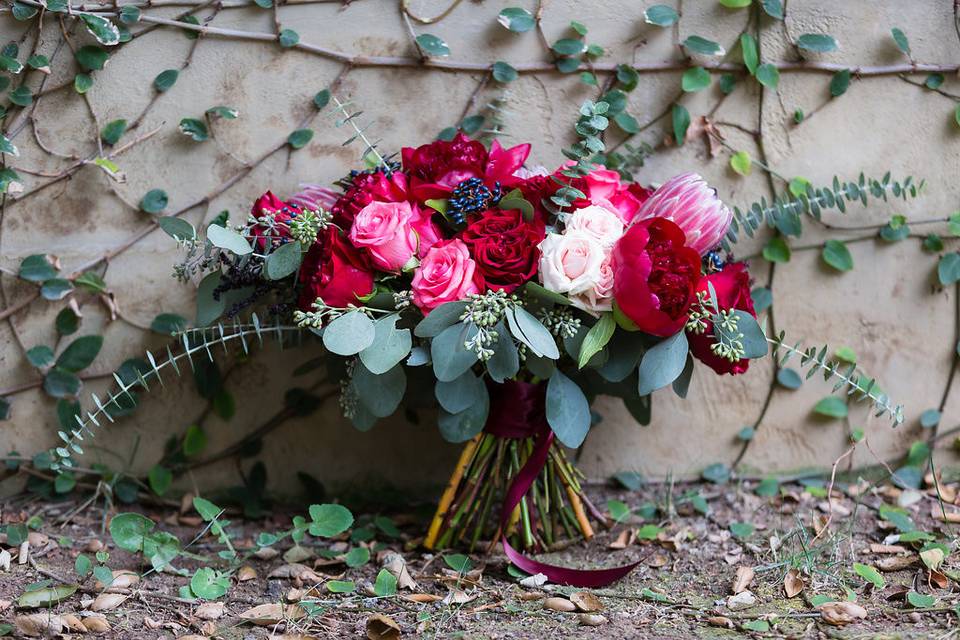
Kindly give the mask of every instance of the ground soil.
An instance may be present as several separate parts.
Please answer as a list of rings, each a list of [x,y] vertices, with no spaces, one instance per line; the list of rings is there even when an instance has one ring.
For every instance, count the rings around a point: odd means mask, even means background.
[[[189,574],[151,573],[131,589],[125,602],[103,613],[111,628],[95,637],[127,639],[193,637],[233,639],[280,638],[723,638],[727,637],[868,638],[949,638],[956,635],[960,592],[952,568],[960,566],[955,550],[933,574],[919,558],[920,543],[901,543],[902,552],[870,545],[896,544],[897,526],[881,517],[880,506],[903,504],[916,527],[954,550],[958,524],[944,524],[942,513],[955,507],[938,499],[934,490],[903,492],[890,486],[837,492],[832,514],[823,486],[782,485],[774,496],[757,496],[757,482],[733,484],[647,485],[636,491],[590,486],[587,493],[601,507],[611,500],[625,502],[633,513],[587,543],[578,543],[540,558],[568,566],[599,567],[642,561],[628,577],[607,588],[594,590],[602,605],[598,626],[584,626],[582,615],[545,609],[543,596],[567,596],[577,589],[559,587],[525,588],[509,573],[503,555],[472,555],[473,572],[458,577],[437,554],[426,553],[414,546],[427,524],[415,511],[387,513],[400,528],[400,538],[380,532],[372,542],[370,562],[352,569],[318,555],[300,560],[318,575],[304,579],[267,577],[286,563],[282,556],[248,561],[257,577],[234,584],[225,597],[222,617],[203,621],[198,605],[176,599],[198,565],[218,566],[220,545],[210,535],[197,540],[175,564]],[[5,524],[32,517],[37,530],[26,561],[20,565],[16,547],[9,573],[0,569],[0,622],[14,624],[20,615],[82,615],[99,591],[90,577],[74,595],[47,609],[22,609],[15,602],[30,584],[45,579],[75,583],[76,554],[104,543],[110,552],[109,568],[144,572],[139,558],[114,548],[109,534],[101,530],[109,516],[99,499],[63,521],[84,499],[45,503],[34,498],[7,500],[1,513]],[[314,615],[294,623],[257,626],[243,621],[238,615],[256,605],[280,602],[319,583]],[[372,587],[387,552],[400,551],[417,586],[389,598],[372,598]],[[194,513],[171,507],[124,507],[142,511],[187,545],[203,527]],[[270,518],[255,521],[235,517],[229,528],[239,549],[261,532],[287,529],[293,514],[275,511]],[[825,596],[835,600],[855,599],[867,616],[840,627],[828,623],[814,605]],[[753,568],[755,576],[749,585],[756,604],[734,612],[726,605],[740,567]],[[875,566],[900,562],[902,569],[882,572],[884,588],[871,586],[853,571],[854,562]],[[371,616],[387,616],[400,630],[400,636],[368,636]],[[353,594],[331,594],[324,584],[330,579],[351,580],[358,586]],[[918,608],[904,599],[907,590],[936,597],[933,606]],[[788,599],[783,580],[791,568],[803,584],[800,593]],[[331,547],[345,551],[348,543],[308,540],[304,547],[315,554]],[[408,599],[412,593],[436,594],[447,599],[425,604]],[[703,497],[709,509],[703,514],[691,496]],[[955,487],[944,485],[940,497],[953,498]],[[619,539],[629,543],[622,549],[608,548]],[[276,547],[281,554],[290,548],[289,541]]]

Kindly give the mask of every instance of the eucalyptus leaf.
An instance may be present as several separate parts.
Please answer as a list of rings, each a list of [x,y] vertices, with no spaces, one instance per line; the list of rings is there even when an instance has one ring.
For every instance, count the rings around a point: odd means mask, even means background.
[[[482,380],[469,370],[452,381],[437,381],[435,387],[435,396],[441,407],[446,411],[452,414],[458,413],[481,401],[483,395],[487,393],[486,387]]]
[[[432,340],[430,347],[434,373],[437,379],[441,381],[452,381],[469,369],[478,361],[477,355],[474,351],[465,349],[464,343],[476,332],[476,327],[466,325],[461,322],[448,327]]]
[[[560,355],[555,339],[548,329],[535,317],[523,308],[518,306],[509,308],[505,315],[512,335],[525,344],[537,355],[556,360]]]
[[[402,365],[397,365],[382,374],[375,374],[365,367],[362,363],[358,363],[354,369],[351,385],[357,396],[358,401],[374,416],[378,418],[384,418],[394,413],[402,400],[406,389],[406,377]]]
[[[644,354],[639,367],[638,396],[644,396],[671,383],[680,376],[685,366],[688,349],[688,343],[685,332],[681,330],[653,346]]]
[[[582,390],[576,383],[558,370],[553,373],[547,384],[546,401],[546,415],[548,423],[559,441],[567,447],[576,448],[582,444],[590,427],[591,420],[589,403]]]
[[[479,395],[478,400],[462,411],[457,413],[451,413],[442,407],[438,413],[438,427],[442,437],[447,441],[455,443],[466,442],[482,431],[485,425],[489,411],[489,396],[485,386],[481,385],[484,391]]]
[[[300,266],[302,258],[302,248],[300,242],[292,241],[281,245],[267,256],[265,263],[265,272],[268,279],[275,280],[279,280],[288,276],[296,272]]]
[[[325,347],[333,353],[343,356],[351,356],[359,353],[371,345],[376,337],[376,331],[374,323],[366,314],[359,310],[355,310],[346,313],[336,318],[327,325],[323,332],[322,338]]]
[[[495,351],[492,357],[486,361],[487,370],[490,376],[495,382],[500,383],[512,378],[518,373],[520,365],[519,358],[519,352],[504,322],[500,321],[494,328],[498,335],[497,343],[491,347]]]
[[[374,324],[374,339],[370,346],[359,352],[360,359],[366,368],[375,374],[385,373],[404,360],[410,352],[412,345],[412,338],[409,329],[397,329],[396,324],[399,318],[399,314],[391,314],[378,319]]]
[[[215,246],[240,256],[246,255],[252,253],[253,249],[247,239],[237,232],[231,229],[215,224],[210,224],[207,229],[207,239]]]

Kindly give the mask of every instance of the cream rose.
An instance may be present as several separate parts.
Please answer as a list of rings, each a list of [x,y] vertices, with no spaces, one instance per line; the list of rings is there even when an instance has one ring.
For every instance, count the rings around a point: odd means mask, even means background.
[[[616,213],[602,206],[592,205],[575,211],[568,219],[566,225],[567,233],[580,231],[595,238],[606,248],[612,247],[623,234],[624,230],[624,224]]]
[[[591,288],[577,294],[569,295],[572,305],[597,316],[600,312],[612,310],[613,292],[613,286],[614,280],[612,267],[608,256],[601,266],[600,271],[600,277]]]
[[[540,272],[542,285],[549,290],[559,293],[578,294],[592,288],[602,278],[601,271],[607,252],[599,240],[593,236],[582,231],[569,230],[564,234],[548,234],[539,246],[541,251]]]

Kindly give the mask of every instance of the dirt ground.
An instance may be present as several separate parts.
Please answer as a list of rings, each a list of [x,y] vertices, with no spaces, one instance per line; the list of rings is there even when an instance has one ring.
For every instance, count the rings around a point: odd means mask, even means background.
[[[540,557],[559,564],[583,567],[613,566],[640,560],[638,569],[609,588],[590,590],[596,599],[565,587],[521,587],[502,555],[471,555],[471,565],[456,573],[441,554],[424,553],[415,546],[425,527],[429,505],[403,512],[358,515],[354,528],[365,534],[320,542],[309,537],[292,552],[289,539],[275,546],[277,557],[252,558],[231,577],[229,592],[213,604],[185,601],[179,595],[197,566],[223,566],[216,553],[222,548],[212,536],[199,537],[174,564],[189,571],[182,575],[154,572],[105,596],[89,576],[75,593],[50,607],[32,609],[18,606],[17,600],[34,582],[76,583],[75,557],[105,547],[109,569],[144,573],[139,558],[114,548],[109,533],[101,530],[109,517],[98,500],[77,511],[84,498],[48,503],[25,497],[5,501],[1,519],[6,524],[28,521],[33,531],[28,549],[0,544],[13,557],[8,571],[0,564],[0,630],[11,636],[42,629],[44,617],[66,625],[98,616],[103,632],[74,633],[72,637],[253,639],[258,638],[717,638],[733,637],[860,638],[951,638],[957,634],[960,567],[956,550],[956,485],[905,492],[890,486],[854,485],[835,490],[832,508],[823,482],[778,485],[767,483],[645,485],[635,492],[611,487],[589,487],[591,499],[621,521],[590,540]],[[203,527],[196,513],[171,507],[138,508],[187,545]],[[289,529],[292,512],[259,520],[234,519],[229,527],[238,550],[250,545],[259,532]],[[413,584],[400,580],[398,595],[377,598],[373,585],[383,564],[399,567],[391,552],[400,552]],[[351,568],[342,562],[348,547],[367,547],[370,561]],[[264,603],[274,605],[261,626],[242,619],[245,611]],[[593,613],[559,611],[547,607],[572,608],[571,599]],[[349,594],[330,591],[348,580],[357,588]],[[297,620],[275,621],[280,604]],[[95,600],[106,606],[99,614],[89,614]],[[855,600],[855,606],[822,603]]]

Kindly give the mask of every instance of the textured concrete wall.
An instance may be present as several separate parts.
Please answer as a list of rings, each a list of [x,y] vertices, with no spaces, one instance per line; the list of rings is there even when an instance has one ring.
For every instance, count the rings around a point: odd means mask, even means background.
[[[7,199],[0,238],[3,268],[14,271],[26,254],[55,253],[67,272],[113,249],[152,223],[134,204],[152,187],[169,192],[171,212],[205,195],[287,136],[311,110],[311,97],[336,77],[344,65],[322,56],[261,42],[203,36],[173,89],[157,97],[137,130],[126,134],[124,142],[159,127],[160,132],[116,158],[127,180],[117,185],[91,165],[21,201]],[[815,251],[796,252],[791,263],[777,266],[773,283],[777,324],[795,340],[851,346],[892,397],[907,404],[906,423],[896,430],[858,408],[849,423],[811,419],[810,407],[831,389],[815,379],[796,392],[777,389],[744,463],[768,472],[829,464],[846,448],[848,427],[863,427],[876,454],[889,457],[923,434],[917,416],[941,401],[955,346],[954,290],[936,287],[936,259],[912,239],[892,246],[870,240],[850,245],[857,268],[846,275],[826,270]],[[950,99],[892,76],[855,80],[843,97],[829,102],[827,73],[783,73],[778,93],[766,91],[761,102],[756,83],[743,80],[712,116],[732,149],[761,154],[751,131],[762,130],[769,163],[783,177],[804,176],[817,185],[859,174],[923,177],[929,186],[921,199],[827,214],[829,222],[849,226],[883,223],[895,212],[914,220],[946,215],[957,208],[960,141]],[[758,416],[773,373],[769,360],[734,380],[700,369],[686,403],[663,391],[655,396],[653,425],[639,428],[615,400],[597,402],[605,420],[589,435],[581,461],[591,478],[631,469],[652,476],[694,474],[711,462],[732,462],[741,446],[735,435]],[[456,448],[441,441],[426,412],[418,426],[394,418],[363,434],[353,431],[333,402],[309,419],[291,420],[265,441],[262,458],[277,489],[296,488],[295,471],[304,469],[328,484],[373,477],[408,486],[438,482],[447,472]],[[181,67],[194,43],[178,29],[160,27],[122,47],[96,76],[86,104],[70,88],[45,95],[31,112],[32,123],[14,138],[22,153],[11,165],[53,175],[75,161],[42,152],[40,143],[61,155],[86,157],[94,151],[98,127],[119,117],[132,121],[155,99],[151,81],[161,70]],[[941,0],[919,2],[796,0],[789,5],[789,33],[829,32],[842,44],[839,51],[813,58],[853,66],[903,63],[889,35],[894,25],[907,32],[917,62],[950,64],[960,56],[951,3]],[[179,253],[165,234],[155,231],[110,262],[104,276],[125,318],[111,323],[97,300],[84,301],[82,333],[104,333],[107,345],[90,372],[108,372],[126,358],[164,343],[130,324],[147,325],[161,310],[192,316],[192,290],[169,277]],[[423,142],[457,120],[481,75],[432,70],[356,68],[345,77],[339,91],[363,109],[386,150]],[[395,1],[357,0],[344,7],[337,3],[281,6],[281,25],[298,30],[301,41],[352,54],[410,56],[415,52]],[[242,213],[265,188],[289,195],[301,181],[332,181],[356,161],[357,148],[340,146],[347,135],[322,114],[312,124],[317,136],[301,151],[275,153],[222,194],[184,216],[196,224],[224,209]],[[543,28],[550,42],[564,34],[569,20],[578,19],[590,28],[588,40],[606,47],[604,62],[648,63],[678,59],[673,31],[643,24],[644,3],[634,0],[546,1]],[[506,88],[508,133],[534,144],[532,162],[557,165],[579,103],[598,92],[569,75],[525,74]],[[139,438],[135,468],[150,468],[170,434],[182,432],[204,409],[190,382],[172,382],[149,395],[136,415],[104,430],[85,460],[125,461]],[[229,422],[207,419],[208,449],[213,453],[261,424],[279,409],[285,389],[302,381],[291,378],[291,365],[315,355],[312,351],[277,352],[272,347],[236,369],[227,383],[238,401],[238,415]],[[534,2],[463,1],[440,23],[414,28],[441,36],[452,48],[451,60],[528,62],[548,60],[534,32],[515,36],[495,24],[501,7]],[[679,148],[663,147],[637,175],[642,182],[658,182],[680,171],[701,171],[730,204],[746,205],[770,192],[761,170],[744,179],[729,169],[727,150],[712,157],[702,137]],[[0,388],[9,389],[36,379],[12,330],[26,346],[55,343],[54,316],[63,305],[40,300],[0,324]],[[53,443],[56,424],[52,401],[35,390],[13,395],[11,420],[0,424],[0,450],[37,451]],[[732,48],[749,15],[708,2],[684,2],[679,38],[698,33]],[[655,118],[679,93],[680,71],[643,74],[628,108],[643,124]],[[214,140],[197,145],[176,132],[178,122],[217,104],[239,109],[240,120],[216,123]],[[212,26],[270,34],[274,28],[272,12],[253,7],[220,10]],[[763,18],[762,54],[765,60],[795,60],[782,24]],[[682,98],[694,118],[710,112],[721,96],[715,80],[709,90]],[[232,463],[197,470],[195,482],[223,485],[237,481]],[[54,59],[47,87],[69,82],[75,72],[65,46]],[[6,308],[29,296],[32,289],[6,274],[1,279]],[[57,21],[48,18],[40,51],[51,55],[61,38]],[[858,230],[830,237],[811,224],[798,245],[865,234]],[[668,135],[668,118],[647,129],[640,137],[655,146]],[[26,26],[5,15],[0,23],[5,41],[20,38]],[[440,12],[447,2],[415,0],[410,5],[424,16]],[[960,394],[954,392],[945,409],[944,428],[960,414]],[[761,283],[768,278],[769,264],[754,259],[752,271]],[[22,173],[28,193],[50,178]],[[797,108],[816,113],[799,127],[790,122]],[[151,9],[150,16],[174,16],[184,7]],[[871,464],[875,458],[860,446],[857,464]],[[750,255],[762,244],[744,241],[738,251]],[[90,380],[82,393],[97,389],[103,381]],[[958,92],[954,76],[941,89]],[[500,92],[487,88],[478,104]]]

